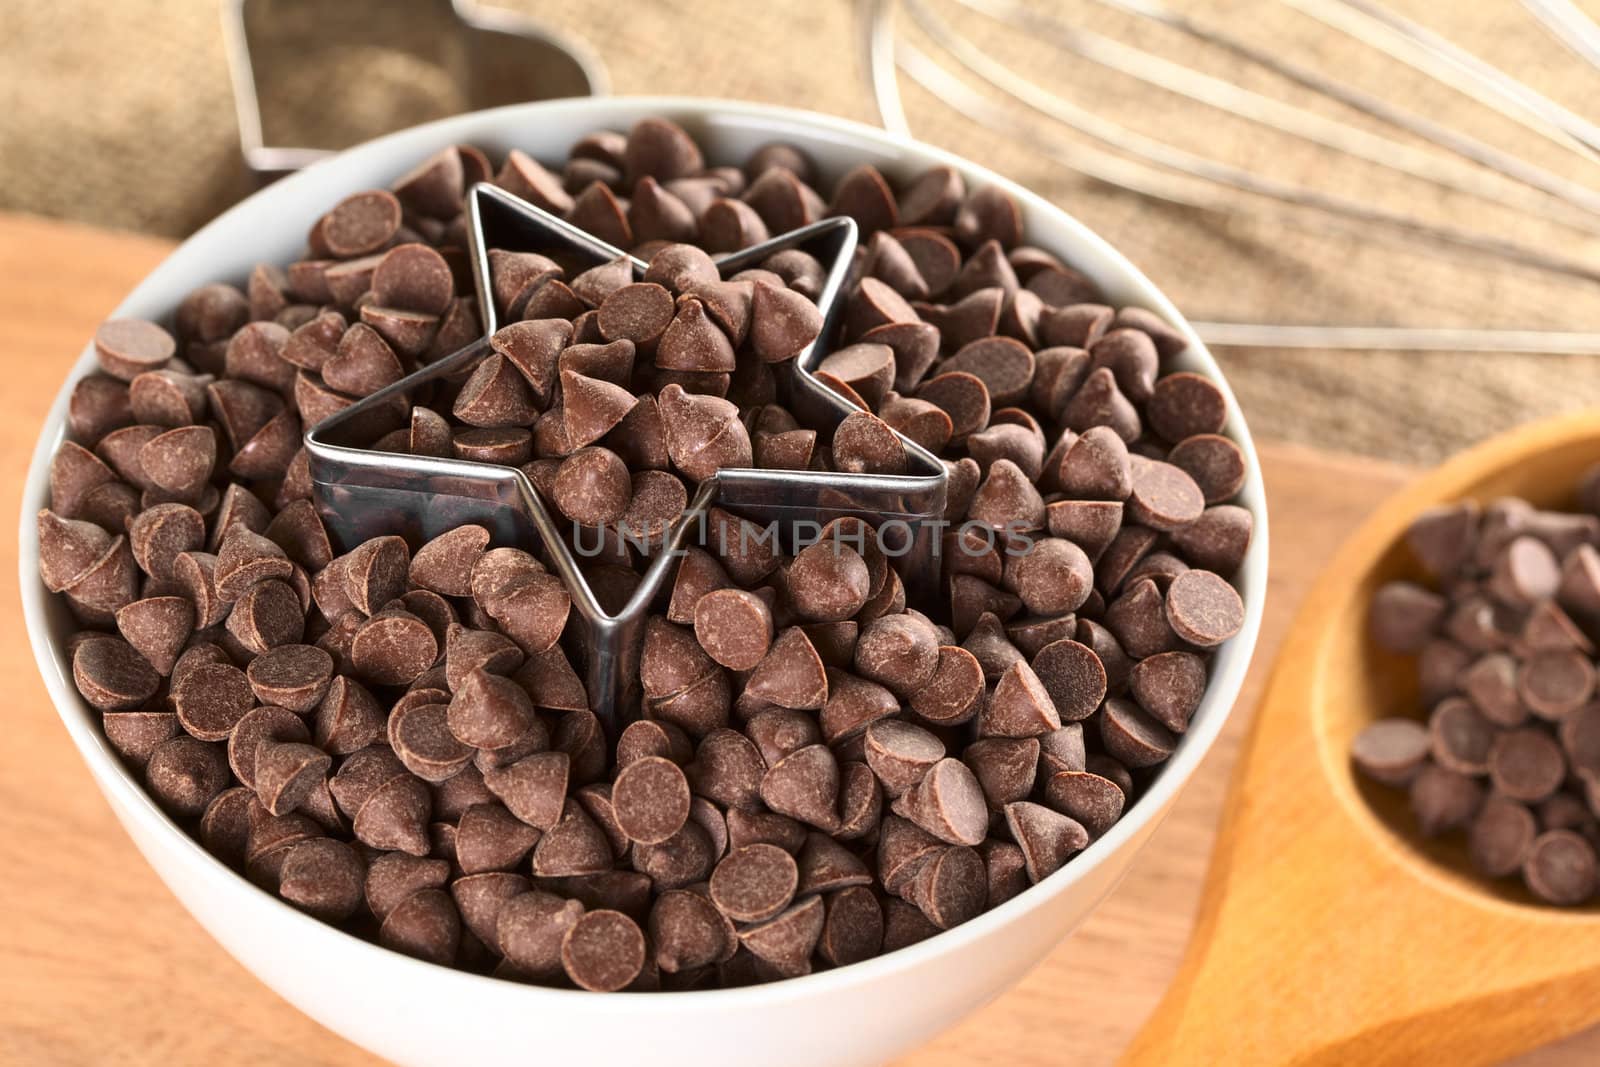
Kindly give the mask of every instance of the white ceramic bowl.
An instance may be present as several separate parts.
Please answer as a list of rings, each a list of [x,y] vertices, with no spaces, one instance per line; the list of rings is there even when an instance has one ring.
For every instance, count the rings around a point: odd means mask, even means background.
[[[70,384],[95,366],[89,345],[70,373],[42,431],[26,483],[20,526],[21,587],[26,621],[39,666],[58,713],[114,811],[160,877],[220,943],[271,988],[332,1030],[386,1058],[407,1065],[566,1063],[602,1061],[692,1067],[872,1064],[911,1050],[1005,989],[1035,964],[1112,889],[1214,742],[1240,690],[1258,635],[1268,578],[1265,500],[1256,452],[1230,392],[1227,433],[1243,448],[1249,472],[1239,501],[1256,515],[1256,536],[1237,581],[1247,610],[1244,630],[1215,657],[1211,684],[1188,732],[1149,790],[1106,835],[1039,886],[951,931],[875,960],[794,980],[731,991],[604,996],[504,982],[419,962],[326,926],[257,889],[205,852],[158,808],[106,743],[94,712],[77,695],[63,647],[72,625],[64,606],[39,582],[35,513],[48,503],[48,461],[63,437]],[[1115,305],[1146,305],[1186,331],[1191,345],[1178,364],[1222,381],[1214,360],[1164,296],[1128,261],[1072,217],[1011,182],[947,153],[866,126],[807,112],[732,102],[676,98],[597,98],[514,106],[445,120],[384,137],[295,174],[237,205],[184,243],[127,298],[115,315],[163,319],[192,287],[217,279],[243,280],[255,262],[294,260],[313,221],[337,198],[360,189],[386,185],[433,150],[466,141],[500,153],[517,146],[542,159],[562,160],[570,143],[594,128],[626,129],[641,116],[662,115],[683,123],[717,162],[738,161],[763,142],[779,138],[800,144],[817,159],[827,182],[863,160],[901,178],[936,163],[963,171],[970,186],[993,182],[1021,204],[1027,239],[1060,255],[1095,281]],[[1072,1011],[1070,991],[1062,991],[1062,1011]]]

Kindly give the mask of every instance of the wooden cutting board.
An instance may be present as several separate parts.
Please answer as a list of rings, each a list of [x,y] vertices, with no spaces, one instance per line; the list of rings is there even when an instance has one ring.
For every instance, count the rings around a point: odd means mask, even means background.
[[[19,614],[14,512],[0,541],[0,595],[11,609],[0,614],[0,673],[11,694],[0,744],[0,851],[8,866],[0,882],[0,1063],[91,1065],[112,1060],[135,1067],[218,1063],[355,1067],[379,1062],[292,1009],[225,954],[170,896],[118,826],[61,728],[37,675]],[[1120,886],[1048,960],[1010,991],[904,1062],[904,1067],[1022,1067],[1112,1063],[1149,1012],[1176,967],[1190,927],[1230,767],[1286,624],[1321,563],[1345,534],[1410,472],[1402,467],[1288,446],[1262,447],[1272,518],[1272,577],[1261,646],[1241,703],[1216,747]],[[99,321],[171,247],[163,242],[0,213],[0,355],[9,380],[0,393],[0,499],[17,502],[37,430],[67,368]],[[1589,1032],[1520,1060],[1520,1067],[1577,1067],[1600,1060],[1600,1032]]]

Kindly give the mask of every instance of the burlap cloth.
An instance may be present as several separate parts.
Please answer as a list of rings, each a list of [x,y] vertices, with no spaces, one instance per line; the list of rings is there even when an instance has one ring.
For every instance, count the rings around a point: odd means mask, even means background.
[[[187,233],[251,186],[241,167],[218,13],[213,0],[6,0],[0,14],[0,207],[176,236]],[[1597,283],[1402,242],[1375,230],[1332,229],[1312,213],[1214,215],[1163,205],[1089,181],[1041,152],[970,122],[902,78],[917,136],[988,164],[1059,202],[1117,244],[1194,318],[1312,323],[1600,330]],[[1218,352],[1257,434],[1407,460],[1430,461],[1515,422],[1600,401],[1600,361],[1597,357],[1347,352],[1227,349]],[[868,121],[876,118],[860,68],[854,9],[844,0],[780,4],[741,0],[677,0],[652,4],[572,0],[501,0],[587,38],[609,66],[615,92],[715,95],[797,105]],[[1126,125],[1281,179],[1310,183],[1420,218],[1480,229],[1600,263],[1595,236],[1430,186],[1280,135],[1112,74],[942,0],[932,8],[978,45],[1052,89]],[[1191,0],[1174,5],[1575,178],[1600,184],[1594,165],[1274,0]],[[1564,49],[1513,0],[1391,0],[1396,6],[1575,109],[1593,115],[1600,73]],[[401,125],[451,103],[450,85],[406,57],[367,51],[316,87],[325,98],[349,101],[329,116],[390,117]],[[1383,132],[1387,128],[1162,28],[1117,15],[1087,0],[1033,0],[1039,7],[1291,102]],[[1082,142],[1034,115],[1043,141]],[[404,26],[410,3],[390,0],[384,17]]]

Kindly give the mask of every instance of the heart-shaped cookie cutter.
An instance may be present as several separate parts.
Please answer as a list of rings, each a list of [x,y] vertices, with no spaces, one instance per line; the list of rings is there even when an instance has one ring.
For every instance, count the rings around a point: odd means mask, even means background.
[[[927,604],[936,597],[947,474],[943,461],[901,434],[908,470],[902,475],[725,468],[699,483],[684,514],[671,526],[628,602],[613,614],[602,606],[558,520],[522,469],[490,463],[376,451],[374,424],[390,426],[418,388],[463,373],[492,351],[489,339],[498,329],[488,250],[549,251],[555,247],[600,264],[627,257],[638,281],[647,263],[499,187],[479,182],[467,194],[469,257],[482,329],[480,339],[321,421],[305,437],[314,500],[330,532],[347,549],[375,535],[398,534],[414,545],[466,523],[487,527],[494,544],[533,548],[565,582],[574,604],[566,632],[583,661],[590,706],[614,735],[639,709],[638,665],[647,615],[669,592],[685,542],[714,505],[762,525],[790,547],[800,523],[815,531],[836,517],[857,516],[873,526],[901,576],[909,602]],[[824,320],[820,335],[795,358],[778,366],[779,395],[803,425],[827,435],[857,407],[813,373],[836,339],[858,239],[856,223],[848,217],[829,217],[737,252],[714,257],[724,277],[758,265],[776,252],[802,247],[827,267],[817,302]]]
[[[247,167],[265,181],[321,160],[346,145],[313,145],[303,116],[278,116],[276,122],[270,105],[285,85],[304,79],[309,70],[335,65],[344,73],[387,55],[442,74],[454,83],[459,108],[473,110],[535,100],[606,94],[610,89],[605,64],[587,42],[529,15],[468,0],[408,0],[401,6],[386,0],[223,0],[221,7],[224,44],[233,90],[241,153]],[[333,44],[343,50],[337,60],[321,59],[319,52]],[[414,124],[421,116],[412,115],[403,125]],[[388,131],[369,128],[366,137]],[[423,94],[437,105],[439,94]]]

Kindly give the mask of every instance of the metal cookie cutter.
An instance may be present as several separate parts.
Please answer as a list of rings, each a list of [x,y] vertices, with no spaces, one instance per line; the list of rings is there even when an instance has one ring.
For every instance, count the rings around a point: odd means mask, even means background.
[[[244,161],[262,180],[276,178],[348,146],[397,129],[450,114],[524,101],[607,94],[610,82],[603,63],[585,42],[519,13],[484,6],[473,0],[238,0],[222,0],[223,31]],[[363,78],[372,92],[353,94],[350,78]],[[337,109],[327,106],[331,96],[347,101]],[[364,115],[361,103],[378,110]]]
[[[469,255],[483,329],[481,339],[322,421],[305,436],[314,497],[328,529],[347,548],[374,536],[398,533],[414,545],[463,524],[484,525],[496,544],[525,547],[542,556],[567,585],[574,607],[565,635],[582,660],[590,705],[609,730],[618,731],[639,708],[638,666],[647,615],[668,596],[683,546],[714,505],[775,531],[781,545],[792,550],[798,523],[823,524],[845,515],[863,519],[881,531],[894,527],[893,554],[910,601],[926,602],[935,595],[939,574],[938,545],[946,492],[947,470],[939,459],[902,435],[909,473],[892,475],[726,468],[700,483],[684,515],[673,524],[627,603],[609,611],[581,568],[571,542],[576,530],[553,514],[522,469],[494,464],[374,451],[370,446],[434,381],[464,374],[492,350],[488,340],[500,327],[492,293],[488,250],[560,252],[587,267],[627,257],[637,281],[647,264],[500,188],[480,182],[468,193]],[[856,407],[812,374],[834,339],[858,237],[853,219],[828,218],[715,260],[725,277],[758,264],[780,250],[803,247],[828,267],[818,301],[824,325],[817,339],[778,372],[779,396],[802,423],[825,437]]]

